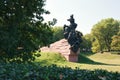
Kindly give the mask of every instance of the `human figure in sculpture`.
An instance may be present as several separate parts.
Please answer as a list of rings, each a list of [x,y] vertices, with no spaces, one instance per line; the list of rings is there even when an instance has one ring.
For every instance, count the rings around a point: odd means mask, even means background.
[[[75,31],[75,30],[77,26],[77,24],[76,24],[74,19],[72,14],[70,17],[71,18],[67,20],[70,21],[70,25],[69,26],[71,30],[71,31]]]
[[[70,22],[70,23],[69,27],[68,25],[64,25],[64,36],[66,40],[69,36],[69,34],[70,32],[75,33],[75,28],[76,30],[77,24],[75,22],[74,17],[73,19],[73,15],[72,15],[69,17],[71,18],[66,20]]]
[[[79,36],[77,31],[75,31],[75,30],[77,26],[77,24],[76,24],[74,19],[72,14],[70,17],[70,19],[66,19],[70,22],[70,25],[69,26],[65,25],[64,25],[63,29],[64,27],[64,34],[65,40],[66,38],[71,47],[70,49],[74,52],[76,53],[78,51],[79,47],[80,44],[82,40],[80,36]]]

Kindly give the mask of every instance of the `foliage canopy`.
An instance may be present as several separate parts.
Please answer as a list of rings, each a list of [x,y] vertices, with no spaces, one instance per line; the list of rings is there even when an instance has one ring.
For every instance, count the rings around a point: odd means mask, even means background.
[[[53,37],[52,42],[54,42],[64,38],[63,33],[63,27],[56,26],[52,28],[53,33]]]
[[[116,35],[118,33],[120,24],[119,23],[118,21],[113,19],[114,18],[106,18],[108,19],[104,19],[99,22],[93,26],[92,30],[92,34],[95,39],[95,41],[93,42],[98,43],[96,44],[100,47],[95,49],[100,49],[97,51],[104,51],[102,50],[110,51],[111,49],[112,36]],[[93,47],[95,47],[94,44]]]
[[[12,58],[12,60],[25,61],[29,61],[34,60],[33,53],[31,53],[35,51],[35,50],[39,48],[39,45],[47,45],[51,39],[52,33],[51,29],[47,23],[43,23],[44,19],[42,16],[44,14],[49,14],[49,11],[48,11],[44,9],[45,1],[46,0],[0,0],[0,56],[4,56],[8,57],[8,60]]]

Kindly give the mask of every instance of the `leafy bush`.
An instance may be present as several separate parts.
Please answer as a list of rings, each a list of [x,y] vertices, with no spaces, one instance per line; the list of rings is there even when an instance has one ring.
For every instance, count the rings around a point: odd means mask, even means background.
[[[33,61],[35,57],[32,55],[34,55],[33,53],[34,51],[39,49],[39,45],[41,46],[49,44],[51,40],[52,36],[52,31],[50,25],[44,22],[43,23],[44,19],[42,15],[43,14],[48,14],[49,12],[44,9],[45,1],[46,0],[16,0],[0,0],[0,61],[4,56],[4,60],[9,61],[12,59],[22,61]],[[5,59],[6,58],[8,59]]]
[[[120,73],[116,72],[108,72],[104,70],[93,70],[95,71],[82,70],[78,68],[74,69],[72,69],[68,67],[57,67],[56,65],[48,66],[40,66],[40,64],[26,63],[22,64],[24,63],[19,64],[15,63],[0,63],[0,80],[104,80],[102,79],[107,80],[120,80]]]

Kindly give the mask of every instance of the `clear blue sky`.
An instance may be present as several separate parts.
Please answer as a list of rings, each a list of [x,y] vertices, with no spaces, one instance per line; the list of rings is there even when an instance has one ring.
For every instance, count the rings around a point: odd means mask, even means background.
[[[75,22],[78,24],[77,29],[78,30],[82,32],[84,34],[90,33],[91,30],[94,24],[95,24],[102,19],[109,18],[113,18],[117,20],[120,20],[120,0],[47,0],[46,3],[46,4],[45,8],[51,12],[51,14],[49,15],[45,15],[44,17],[46,21],[53,20],[51,19],[55,18],[57,19],[57,23],[56,26],[63,26],[65,24],[69,25],[69,22],[67,20],[71,14],[74,14]]]

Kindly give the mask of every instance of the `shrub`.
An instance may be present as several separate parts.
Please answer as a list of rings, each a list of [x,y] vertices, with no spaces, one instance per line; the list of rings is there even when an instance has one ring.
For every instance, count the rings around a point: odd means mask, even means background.
[[[19,64],[15,63],[10,63],[4,64],[6,63],[0,63],[0,80],[61,80],[59,79],[64,80],[103,80],[104,77],[104,80],[120,80],[120,73],[116,72],[109,72],[105,70],[96,70],[92,71],[86,70],[82,70],[78,68],[74,69],[72,69],[68,67],[57,67],[56,65],[46,66],[40,66],[40,64],[28,63],[26,63],[22,64],[24,63]]]

